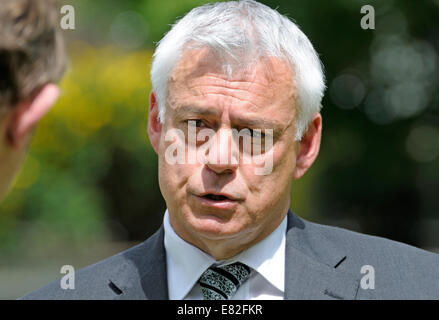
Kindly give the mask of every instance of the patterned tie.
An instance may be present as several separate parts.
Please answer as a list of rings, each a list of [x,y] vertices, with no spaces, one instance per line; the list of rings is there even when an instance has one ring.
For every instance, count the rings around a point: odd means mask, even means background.
[[[228,265],[208,268],[202,275],[198,281],[199,281],[202,291],[204,300],[229,300],[236,292],[242,283],[249,277],[251,270],[249,267],[244,264],[238,262]]]

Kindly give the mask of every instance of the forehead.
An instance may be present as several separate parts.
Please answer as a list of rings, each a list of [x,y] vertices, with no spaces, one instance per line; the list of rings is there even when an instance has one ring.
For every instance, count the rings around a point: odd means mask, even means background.
[[[206,48],[199,48],[186,51],[174,69],[169,82],[168,107],[175,110],[183,106],[193,106],[222,109],[230,106],[230,112],[242,112],[269,113],[274,111],[281,117],[291,116],[294,112],[296,96],[293,83],[293,74],[288,64],[279,58],[271,57],[263,57],[252,62],[241,65],[232,64],[233,71],[229,73],[225,69],[223,60]]]

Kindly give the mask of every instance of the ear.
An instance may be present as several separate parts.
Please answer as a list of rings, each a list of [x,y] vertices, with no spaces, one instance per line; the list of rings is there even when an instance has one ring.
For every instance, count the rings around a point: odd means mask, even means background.
[[[158,117],[159,113],[157,99],[153,90],[150,95],[150,103],[148,119],[148,136],[152,146],[156,153],[158,154],[161,134],[162,129],[162,125]]]
[[[18,149],[37,123],[50,109],[57,100],[59,93],[59,87],[53,84],[47,84],[30,98],[19,103],[15,110],[7,129],[7,140],[11,147]]]
[[[321,139],[322,123],[322,118],[320,113],[316,113],[310,122],[307,130],[299,143],[299,151],[296,160],[296,166],[293,177],[294,179],[298,179],[304,175],[314,162],[319,152]]]

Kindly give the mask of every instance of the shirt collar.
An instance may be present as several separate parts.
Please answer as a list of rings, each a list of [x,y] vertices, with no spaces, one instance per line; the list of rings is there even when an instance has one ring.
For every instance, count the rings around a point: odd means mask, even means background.
[[[167,261],[167,269],[169,296],[171,300],[182,300],[189,292],[196,283],[204,271],[213,264],[224,265],[240,261],[255,270],[274,286],[278,289],[284,292],[285,257],[285,236],[287,224],[287,215],[283,220],[279,226],[268,236],[261,241],[232,258],[227,260],[217,261],[211,256],[194,246],[184,240],[177,235],[170,224],[168,210],[166,210],[164,217],[164,243],[166,251]]]

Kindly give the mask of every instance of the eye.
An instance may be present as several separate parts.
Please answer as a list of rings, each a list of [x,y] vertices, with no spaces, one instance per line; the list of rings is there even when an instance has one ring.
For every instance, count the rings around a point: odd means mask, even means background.
[[[261,129],[256,129],[244,128],[248,130],[250,136],[258,138],[264,138],[265,136],[265,135],[262,131]]]
[[[188,125],[188,126],[192,127],[196,127],[198,128],[202,126],[203,125],[203,121],[199,119],[190,119],[185,121]]]

